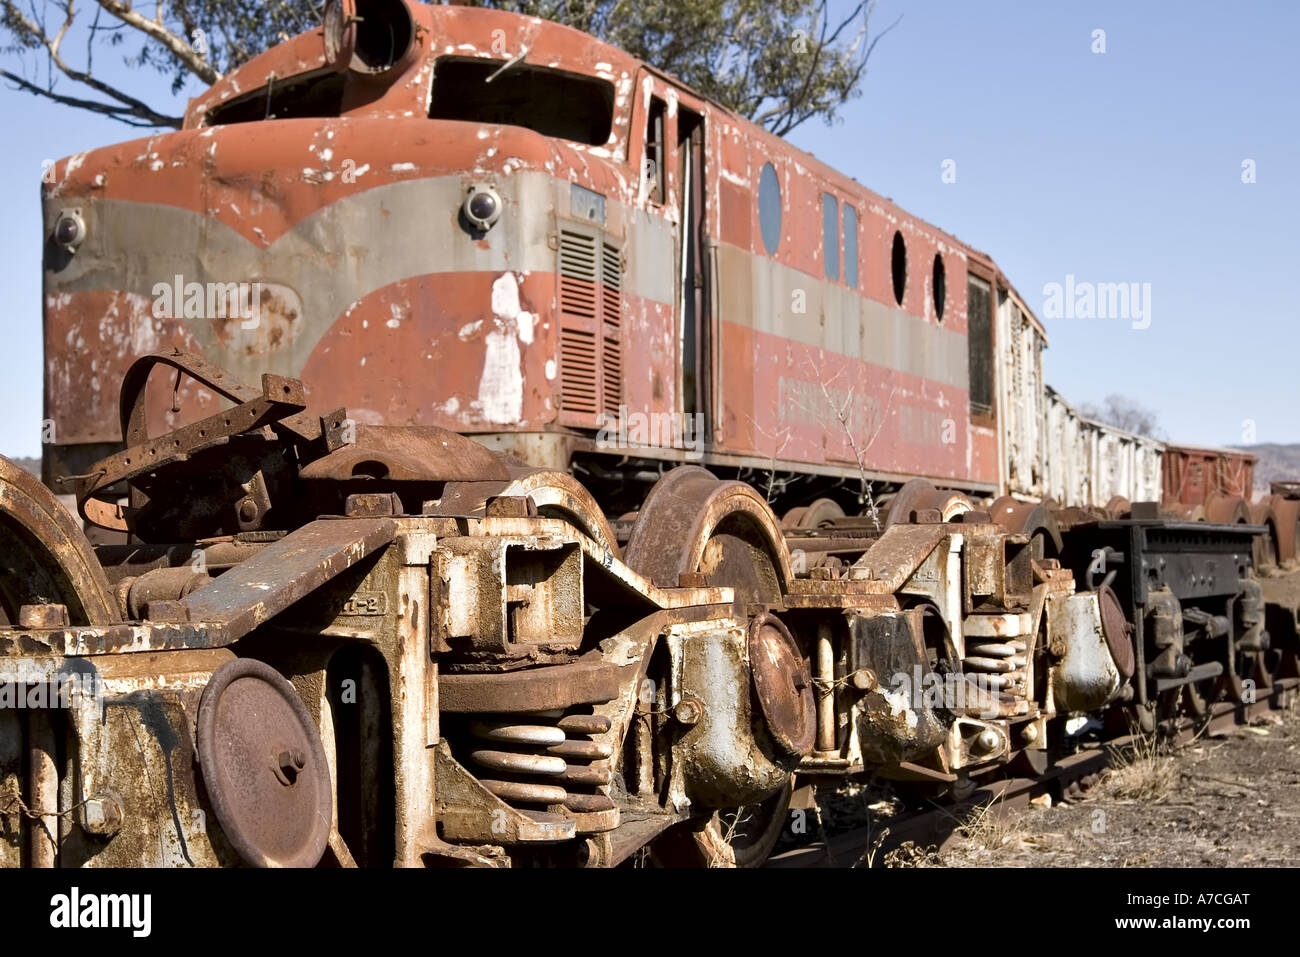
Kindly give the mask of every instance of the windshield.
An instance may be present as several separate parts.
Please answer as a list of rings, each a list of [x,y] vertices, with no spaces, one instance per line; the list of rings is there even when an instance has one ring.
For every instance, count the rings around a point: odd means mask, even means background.
[[[442,58],[436,64],[429,115],[435,119],[501,124],[528,128],[544,135],[595,146],[604,145],[609,139],[613,123],[614,89],[612,83],[596,78],[532,66],[526,63],[480,59]]]

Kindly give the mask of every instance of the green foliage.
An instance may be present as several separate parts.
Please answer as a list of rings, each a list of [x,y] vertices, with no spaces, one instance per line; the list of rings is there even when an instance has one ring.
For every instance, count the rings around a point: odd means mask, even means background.
[[[836,21],[830,17],[826,0],[471,0],[478,5],[519,12],[565,23],[598,37],[679,78],[702,94],[782,135],[815,116],[832,123],[844,103],[858,95],[867,60],[874,45],[893,25],[874,35],[869,32],[874,0],[863,0]]]
[[[609,42],[671,74],[716,101],[782,135],[814,116],[832,123],[844,103],[858,94],[870,51],[888,29],[871,36],[869,29],[874,0],[862,0],[838,20],[830,17],[827,0],[470,0],[471,4],[517,12],[565,23]],[[0,50],[7,58],[0,75],[20,89],[69,105],[102,113],[138,126],[177,126],[180,118],[167,116],[102,79],[93,66],[95,50],[118,49],[130,67],[151,69],[167,78],[174,95],[194,75],[207,84],[273,44],[320,23],[321,0],[156,0],[150,3],[107,0],[0,0]],[[83,63],[69,63],[61,49],[70,36],[84,49]],[[59,90],[59,83],[70,81],[97,94],[93,100]]]
[[[165,11],[164,22],[171,31],[184,39],[220,73],[225,73],[276,43],[316,27],[320,22],[323,3],[315,0],[170,0],[162,5]],[[161,45],[142,37],[139,52],[132,60],[136,64],[151,67],[172,78],[172,92],[178,92],[190,76],[191,70]]]

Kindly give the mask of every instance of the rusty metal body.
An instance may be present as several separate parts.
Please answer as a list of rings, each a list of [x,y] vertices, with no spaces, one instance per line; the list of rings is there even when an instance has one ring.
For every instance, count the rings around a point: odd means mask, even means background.
[[[1049,498],[1067,506],[1160,498],[1160,455],[1168,473],[1182,453],[1080,417],[1043,383],[1044,328],[993,260],[628,55],[565,27],[494,11],[374,0],[368,16],[406,44],[379,52],[363,28],[328,25],[275,46],[191,102],[181,131],[77,155],[56,166],[43,198],[48,237],[62,220],[76,220],[75,245],[47,241],[45,280],[46,403],[55,439],[45,447],[45,481],[76,474],[120,445],[111,389],[138,355],[171,347],[197,352],[250,382],[269,372],[304,380],[309,404],[326,391],[368,423],[441,426],[550,470],[580,469],[602,495],[627,490],[619,508],[634,508],[664,467],[689,460],[742,480],[760,469],[781,477],[770,494],[781,512],[829,493],[848,506],[864,481],[895,487],[918,475],[967,492]],[[158,385],[147,399],[155,415],[187,422],[214,412],[220,396],[197,386],[172,395]],[[480,192],[496,207],[490,220],[469,221],[467,197]],[[1167,502],[1192,503],[1165,478]]]
[[[357,70],[346,55],[331,61],[323,28],[287,41],[235,71],[189,105],[183,130],[79,155],[59,164],[44,197],[47,226],[72,216],[84,225],[77,246],[48,248],[45,281],[48,416],[55,424],[45,478],[80,473],[120,440],[111,391],[136,356],[175,347],[198,353],[252,383],[266,372],[303,379],[310,404],[327,391],[364,421],[434,426],[470,434],[535,464],[566,470],[577,456],[613,468],[624,456],[650,462],[698,461],[731,474],[762,464],[828,484],[867,475],[886,482],[919,475],[975,491],[996,491],[1001,483],[997,412],[969,413],[966,245],[613,47],[552,23],[464,7],[411,5],[411,48],[384,70]],[[219,408],[212,391],[190,386],[174,397],[158,386],[150,399],[155,415],[189,422]],[[501,203],[500,219],[482,231],[464,222],[464,200],[480,185]],[[535,102],[524,116],[507,108],[529,83],[569,99]],[[599,115],[597,133],[564,120],[582,108]],[[256,298],[256,321],[235,309],[241,290]],[[979,257],[991,282],[1006,284],[990,260]],[[523,55],[489,85],[483,76]],[[899,275],[889,266],[897,242]]]
[[[182,131],[65,160],[45,193],[47,225],[75,218],[77,240],[46,253],[47,405],[56,430],[44,470],[101,542],[94,547],[49,491],[0,459],[0,527],[12,573],[0,578],[0,706],[0,751],[0,864],[40,866],[302,865],[373,866],[760,862],[773,847],[795,788],[879,776],[920,797],[967,793],[974,778],[1012,767],[1039,773],[1069,748],[1071,721],[1126,711],[1152,727],[1185,697],[1194,709],[1296,685],[1297,596],[1253,574],[1266,539],[1279,574],[1294,555],[1300,496],[1287,485],[1260,511],[1231,496],[1198,503],[1200,527],[1156,506],[1155,443],[1081,420],[1042,383],[1043,328],[992,261],[643,64],[570,29],[491,11],[354,0],[331,6],[325,27],[269,50],[192,102]],[[1050,446],[1052,415],[1068,419],[1071,449]],[[1057,475],[1043,464],[1078,453],[1092,456]]]
[[[0,645],[0,762],[4,864],[46,866],[559,864],[608,867],[638,854],[667,863],[759,863],[773,847],[794,785],[876,775],[923,793],[962,791],[972,778],[1019,761],[1042,767],[1061,746],[1059,719],[1129,704],[1156,721],[1170,690],[1202,700],[1295,682],[1295,610],[1266,599],[1249,574],[1255,526],[1129,520],[1001,500],[989,512],[918,480],[905,486],[881,525],[818,505],[817,520],[784,528],[754,489],[691,465],[668,472],[630,523],[612,524],[570,475],[529,468],[438,428],[359,426],[345,408],[315,418],[302,411],[302,383],[267,375],[260,393],[192,354],[142,357],[126,374],[120,413],[133,442],[77,480],[77,505],[88,522],[130,533],[133,543],[92,548],[48,490],[15,474],[1,514],[20,562],[7,579]],[[138,402],[155,370],[219,385],[234,406],[212,418],[154,436]],[[1147,568],[1147,554],[1170,556],[1150,597],[1112,581],[1126,553]],[[1226,635],[1238,651],[1225,665],[1205,658]],[[1202,527],[1185,559],[1175,538]],[[1124,551],[1118,531],[1148,536]]]
[[[1208,508],[1216,496],[1249,500],[1253,494],[1253,483],[1255,456],[1237,451],[1167,444],[1164,453],[1163,482],[1163,498],[1166,502],[1192,506],[1203,505]]]

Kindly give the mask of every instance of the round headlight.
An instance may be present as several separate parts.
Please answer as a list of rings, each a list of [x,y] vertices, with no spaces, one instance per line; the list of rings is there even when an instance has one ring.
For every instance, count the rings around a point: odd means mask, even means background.
[[[55,224],[53,232],[53,239],[59,245],[70,251],[74,250],[84,241],[86,234],[86,228],[85,223],[78,210],[66,210],[61,212]]]
[[[471,186],[462,207],[463,215],[470,225],[480,231],[487,231],[500,219],[503,209],[503,203],[500,196],[492,186],[480,183]]]

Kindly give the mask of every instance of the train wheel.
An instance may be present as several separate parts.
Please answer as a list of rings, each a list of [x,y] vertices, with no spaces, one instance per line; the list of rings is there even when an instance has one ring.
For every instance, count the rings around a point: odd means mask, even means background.
[[[540,517],[566,520],[609,552],[612,557],[621,559],[621,550],[613,528],[589,491],[576,479],[567,473],[545,470],[519,469],[509,482],[461,482],[448,484],[437,514],[482,514],[487,500],[498,497],[530,498]]]
[[[613,557],[621,559],[621,552],[611,525],[591,494],[578,480],[566,473],[551,471],[534,471],[516,478],[508,485],[502,494],[526,496],[532,499],[542,517],[558,517],[570,522],[610,552]]]
[[[771,854],[787,822],[793,786],[792,782],[761,804],[739,808],[735,811],[718,812],[717,825],[732,853],[734,865],[739,868],[749,868],[761,866]]]
[[[778,601],[791,574],[790,556],[778,521],[764,499],[751,487],[738,481],[722,481],[702,467],[684,466],[672,470],[653,487],[640,511],[629,537],[625,561],[633,569],[663,587],[677,587],[683,576],[703,575],[706,585],[733,587],[738,601],[765,604]]]
[[[1120,520],[1129,518],[1132,506],[1129,500],[1121,496],[1117,495],[1111,498],[1106,504],[1104,509],[1112,519]]]
[[[0,612],[5,624],[17,624],[22,605],[61,604],[66,607],[70,624],[98,625],[120,620],[122,616],[99,561],[75,519],[43,484],[16,464],[0,456],[0,555],[4,556],[6,574],[0,576]]]
[[[654,864],[665,867],[695,867],[756,868],[767,862],[786,824],[793,785],[788,785],[760,804],[717,811],[708,821],[678,826],[654,842],[650,849],[650,857]]]
[[[1291,563],[1297,556],[1297,545],[1300,541],[1300,500],[1290,499],[1280,495],[1274,495],[1269,498],[1269,503],[1276,518],[1276,544],[1279,564]]]
[[[898,491],[888,496],[883,496],[877,502],[878,509],[883,510],[881,521],[882,528],[887,528],[895,524],[910,522],[912,513],[916,510],[929,507],[925,504],[936,491],[931,483],[922,479],[913,479],[904,484]]]
[[[989,509],[992,520],[1010,534],[1023,534],[1029,537],[1035,561],[1059,555],[1064,542],[1051,504],[1021,502],[1009,496],[1004,496],[995,500]]]
[[[1229,700],[1239,704],[1250,704],[1266,699],[1271,695],[1274,675],[1280,662],[1280,655],[1274,655],[1269,651],[1255,651],[1251,652],[1237,652],[1234,657],[1232,673],[1223,675],[1223,684]]]
[[[841,506],[832,499],[821,497],[808,506],[801,506],[791,509],[782,518],[782,527],[789,529],[814,529],[832,525],[836,520],[845,518],[845,513]]]
[[[884,509],[883,527],[910,522],[913,513],[922,510],[937,510],[943,522],[951,521],[973,507],[969,498],[960,492],[936,488],[928,481],[921,479],[912,479],[905,484],[893,495],[877,504]]]
[[[752,487],[736,481],[722,481],[702,467],[684,466],[672,470],[654,486],[638,514],[626,548],[626,564],[664,588],[701,575],[706,585],[732,587],[754,615],[758,608],[779,601],[785,583],[790,577],[790,560],[781,529],[769,506]],[[760,804],[719,810],[708,819],[677,826],[655,841],[650,858],[667,866],[758,866],[767,858],[781,832],[789,802],[789,785]]]
[[[1207,720],[1211,715],[1211,707],[1218,698],[1221,688],[1218,677],[1203,681],[1190,683],[1182,687],[1182,701],[1188,713],[1198,724]]]
[[[1250,519],[1249,507],[1243,498],[1236,496],[1229,496],[1215,493],[1211,495],[1205,503],[1205,514],[1207,522],[1218,524],[1250,524]]]
[[[1253,541],[1252,554],[1253,565],[1258,572],[1267,573],[1277,568],[1279,564],[1278,531],[1278,517],[1268,500],[1248,506],[1251,524],[1265,527],[1267,530],[1264,534],[1256,536]]]

